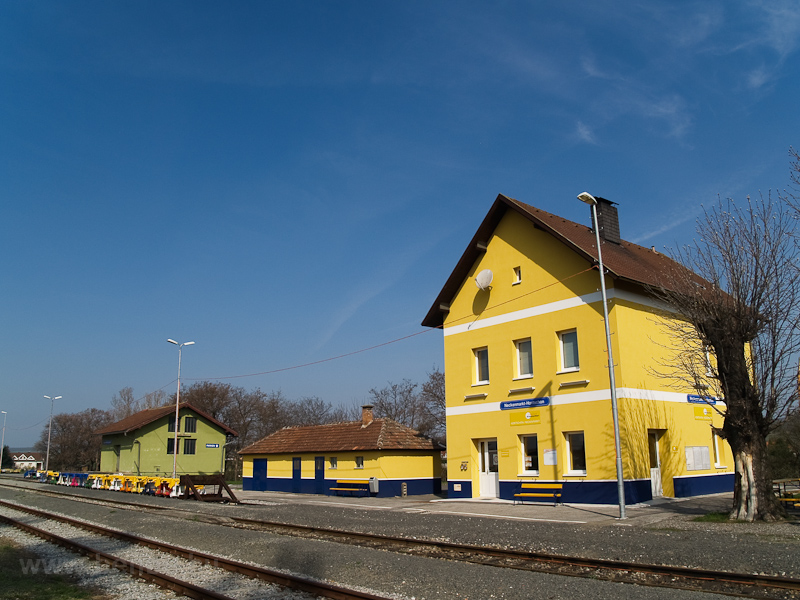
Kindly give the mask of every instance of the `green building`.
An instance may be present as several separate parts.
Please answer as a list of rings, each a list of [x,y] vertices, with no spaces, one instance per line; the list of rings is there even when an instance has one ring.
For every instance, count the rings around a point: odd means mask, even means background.
[[[175,439],[175,405],[141,411],[94,432],[102,437],[100,468],[102,472],[157,476],[168,476],[172,474],[174,457],[173,450]],[[179,409],[178,432],[177,474],[216,474],[224,471],[226,440],[237,435],[235,431],[188,403],[181,403]]]

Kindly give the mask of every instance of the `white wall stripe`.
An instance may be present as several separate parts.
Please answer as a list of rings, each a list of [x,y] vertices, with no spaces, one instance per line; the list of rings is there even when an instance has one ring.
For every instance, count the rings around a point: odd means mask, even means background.
[[[685,393],[670,392],[632,388],[617,388],[617,399],[651,400],[656,401],[689,404]],[[610,393],[608,389],[594,391],[563,394],[550,396],[550,405],[554,406],[599,401],[610,401]],[[446,416],[453,416],[499,412],[501,401],[488,403],[472,404],[446,408]],[[717,406],[724,407],[724,402],[717,401]],[[501,402],[509,401],[506,399]]]
[[[582,296],[571,298],[516,311],[467,323],[445,327],[443,336],[448,336],[483,328],[507,323],[564,310],[602,301],[602,296],[600,291]],[[668,309],[664,304],[646,296],[619,290],[612,289],[608,291],[607,297],[612,299],[616,298],[663,310]]]

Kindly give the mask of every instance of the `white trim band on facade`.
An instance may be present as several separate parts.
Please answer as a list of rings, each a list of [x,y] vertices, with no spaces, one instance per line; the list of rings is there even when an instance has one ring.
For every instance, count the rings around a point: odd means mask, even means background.
[[[454,325],[449,327],[445,326],[443,334],[447,336],[512,322],[536,316],[543,315],[602,301],[601,291],[585,295],[549,303],[479,320],[469,323]],[[643,295],[620,290],[613,289],[608,291],[607,297],[628,301],[661,310],[669,310],[665,304]]]
[[[669,392],[631,388],[617,388],[617,395],[618,399],[649,400],[687,404],[687,393]],[[550,396],[550,406],[563,405],[587,402],[606,401],[612,399],[608,388],[603,390],[571,393]],[[446,416],[453,416],[496,412],[500,411],[501,401],[446,408]],[[717,401],[717,405],[724,406],[723,402]]]

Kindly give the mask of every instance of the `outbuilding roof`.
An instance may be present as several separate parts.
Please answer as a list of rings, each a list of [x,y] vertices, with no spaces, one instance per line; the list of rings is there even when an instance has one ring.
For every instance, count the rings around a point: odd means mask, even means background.
[[[378,418],[365,425],[360,421],[329,424],[314,426],[288,427],[280,430],[241,450],[241,455],[260,454],[275,454],[313,452],[331,452],[387,450],[437,451],[445,449],[434,441],[421,435],[417,431],[390,419]]]
[[[444,320],[444,312],[440,309],[440,305],[449,305],[475,262],[484,250],[495,229],[507,211],[512,210],[529,220],[536,227],[552,235],[570,249],[593,263],[597,262],[596,236],[592,228],[568,220],[500,194],[496,199],[423,321],[422,325],[430,327],[442,327]],[[621,239],[620,243],[608,242],[603,243],[603,257],[604,267],[612,278],[647,286],[671,288],[671,282],[675,280],[669,275],[686,269],[664,254]]]
[[[106,426],[94,432],[97,435],[125,434],[138,429],[157,420],[169,415],[174,415],[175,411],[175,405],[167,406],[140,411],[121,420]],[[222,429],[228,434],[234,436],[239,435],[234,430],[187,402],[184,402],[179,405],[181,410],[191,410],[209,422],[216,425]]]

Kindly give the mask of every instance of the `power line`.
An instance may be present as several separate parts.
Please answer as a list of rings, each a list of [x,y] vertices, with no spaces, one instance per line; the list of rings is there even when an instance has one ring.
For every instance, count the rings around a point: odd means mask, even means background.
[[[280,368],[254,373],[220,377],[186,378],[187,381],[205,381],[210,380],[215,381],[244,378],[278,373],[303,368],[337,360],[373,350],[403,341],[436,330],[443,329],[444,325],[441,325],[368,347],[331,357],[287,367]],[[492,310],[509,303],[517,301],[525,297],[542,291],[548,288],[566,281],[594,269],[593,266],[511,299],[485,308],[482,313]],[[472,314],[449,321],[449,325],[473,318]]]

